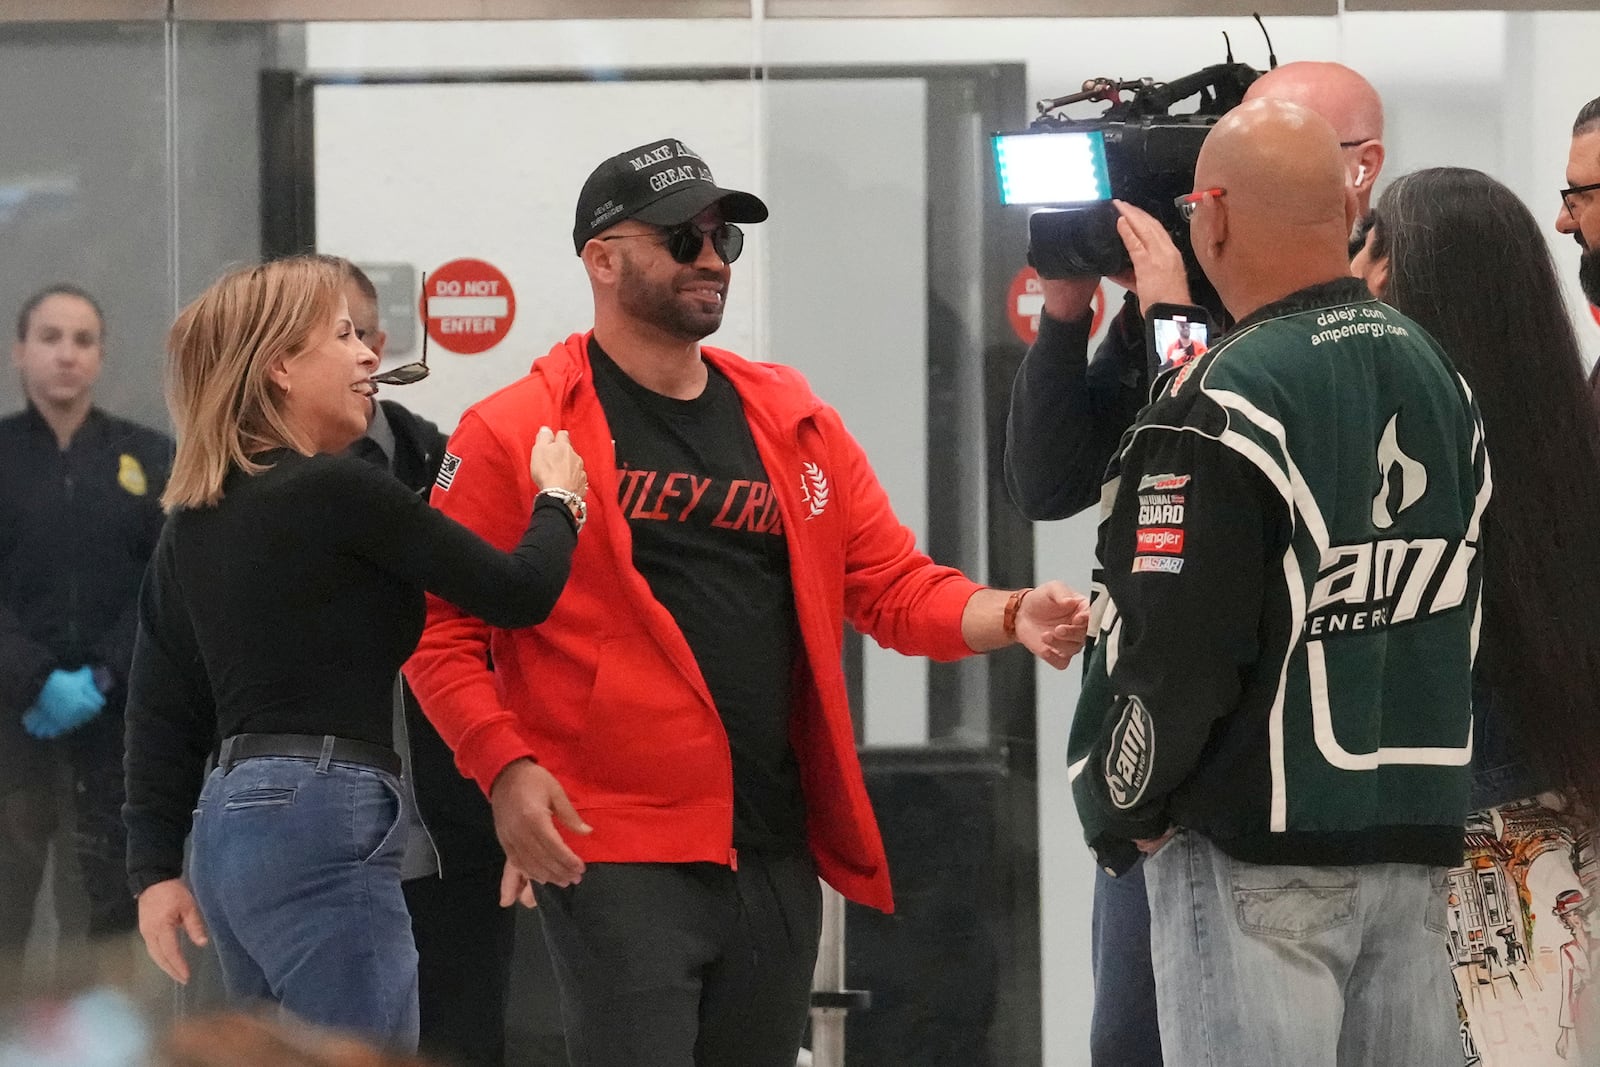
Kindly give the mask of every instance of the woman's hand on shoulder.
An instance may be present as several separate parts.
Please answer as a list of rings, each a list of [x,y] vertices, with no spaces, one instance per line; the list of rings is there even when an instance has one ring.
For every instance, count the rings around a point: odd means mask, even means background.
[[[572,448],[567,430],[555,432],[547,426],[540,428],[530,456],[530,474],[538,489],[565,489],[584,497],[589,487],[582,457]]]

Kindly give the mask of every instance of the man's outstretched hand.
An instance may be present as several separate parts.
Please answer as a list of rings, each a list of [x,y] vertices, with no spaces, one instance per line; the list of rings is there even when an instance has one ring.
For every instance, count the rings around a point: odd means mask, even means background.
[[[1029,591],[1018,606],[1015,623],[1018,642],[1043,661],[1058,670],[1064,670],[1085,644],[1089,615],[1089,601],[1059,581],[1049,581]]]

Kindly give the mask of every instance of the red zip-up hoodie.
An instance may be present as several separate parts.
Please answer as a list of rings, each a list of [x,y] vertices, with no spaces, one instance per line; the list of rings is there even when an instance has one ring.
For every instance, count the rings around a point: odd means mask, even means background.
[[[731,756],[720,718],[684,634],[632,564],[631,528],[619,509],[613,440],[595,392],[584,334],[571,336],[534,363],[529,375],[468,409],[450,442],[432,503],[506,551],[525,530],[535,492],[527,462],[539,427],[566,428],[589,473],[588,519],[575,552],[571,576],[551,616],[536,628],[496,630],[430,595],[426,630],[405,671],[425,711],[455,752],[458,766],[487,793],[501,770],[515,758],[533,757],[558,779],[593,832],[567,842],[586,862],[735,862]],[[786,366],[752,363],[725,351],[702,346],[702,356],[725,374],[739,395],[784,522],[800,634],[790,729],[806,802],[808,842],[822,877],[849,898],[888,912],[893,907],[885,854],[858,762],[842,667],[843,619],[897,651],[946,661],[973,654],[960,633],[963,608],[979,586],[920,552],[837,413],[817,398],[799,373]]]

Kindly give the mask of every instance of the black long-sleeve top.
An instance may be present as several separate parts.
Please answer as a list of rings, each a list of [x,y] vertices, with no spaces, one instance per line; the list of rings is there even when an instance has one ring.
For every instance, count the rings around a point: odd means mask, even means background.
[[[1131,293],[1091,362],[1088,357],[1091,319],[1068,322],[1041,315],[1038,337],[1023,359],[1013,385],[1003,466],[1007,488],[1018,509],[1031,521],[1067,518],[1098,502],[1107,466],[1122,436],[1146,403],[1153,374],[1137,302]]]
[[[168,517],[139,599],[139,626],[126,715],[128,866],[132,891],[181,874],[182,849],[208,754],[220,739],[239,733],[331,734],[388,746],[392,744],[392,689],[398,669],[414,648],[423,627],[425,589],[503,629],[537,624],[549,615],[566,581],[577,532],[564,504],[538,496],[525,536],[511,553],[501,553],[388,475],[360,459],[280,452],[261,457],[272,467],[258,475],[232,472],[217,507],[181,510]]]

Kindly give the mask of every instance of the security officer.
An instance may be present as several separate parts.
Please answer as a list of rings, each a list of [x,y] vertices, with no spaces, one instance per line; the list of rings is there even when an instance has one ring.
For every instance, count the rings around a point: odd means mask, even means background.
[[[0,658],[0,952],[19,952],[27,940],[49,840],[55,829],[55,787],[63,763],[70,769],[75,815],[74,846],[88,904],[91,939],[133,930],[137,916],[124,874],[122,705],[136,629],[135,602],[141,579],[163,521],[159,500],[169,471],[173,442],[156,432],[95,408],[91,395],[102,368],[105,317],[93,297],[74,285],[55,285],[31,296],[21,308],[12,352],[27,403],[25,411],[0,420]]]

